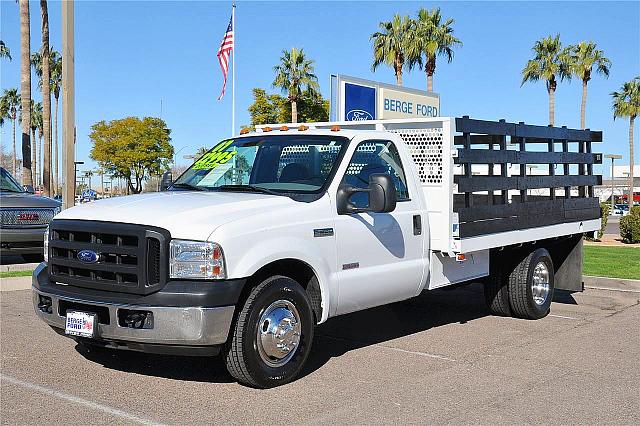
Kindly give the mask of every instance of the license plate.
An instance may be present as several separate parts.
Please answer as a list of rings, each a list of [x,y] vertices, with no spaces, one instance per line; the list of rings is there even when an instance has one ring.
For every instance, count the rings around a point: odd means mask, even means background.
[[[67,311],[66,321],[65,334],[83,337],[93,337],[95,328],[94,328],[96,321],[96,314],[76,311]]]

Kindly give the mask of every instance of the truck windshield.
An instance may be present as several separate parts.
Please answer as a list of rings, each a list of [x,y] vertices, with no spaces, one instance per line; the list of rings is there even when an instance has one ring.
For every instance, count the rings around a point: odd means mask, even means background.
[[[0,191],[18,192],[20,193],[24,192],[23,188],[20,185],[13,177],[12,175],[3,168],[0,168]]]
[[[247,191],[278,194],[285,193],[316,193],[321,191],[337,164],[337,160],[348,142],[348,138],[319,135],[299,135],[269,135],[246,137],[222,141],[202,156],[184,173],[174,183],[171,189]]]

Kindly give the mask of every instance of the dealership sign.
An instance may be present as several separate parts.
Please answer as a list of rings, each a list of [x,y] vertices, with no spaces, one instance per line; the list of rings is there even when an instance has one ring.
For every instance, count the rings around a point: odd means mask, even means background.
[[[331,121],[359,121],[379,119],[436,117],[440,115],[440,100],[438,94],[346,76],[338,75],[331,75]]]

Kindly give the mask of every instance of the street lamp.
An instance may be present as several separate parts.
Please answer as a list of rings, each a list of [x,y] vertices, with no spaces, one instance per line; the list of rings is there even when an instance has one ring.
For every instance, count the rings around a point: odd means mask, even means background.
[[[623,155],[613,154],[607,154],[603,157],[608,158],[610,158],[612,166],[611,167],[611,187],[612,191],[611,196],[611,210],[613,213],[614,205],[614,161],[617,159],[621,159]]]

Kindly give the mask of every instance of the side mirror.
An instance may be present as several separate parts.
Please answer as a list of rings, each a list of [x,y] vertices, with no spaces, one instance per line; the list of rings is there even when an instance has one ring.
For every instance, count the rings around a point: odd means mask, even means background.
[[[35,190],[33,186],[31,185],[23,185],[23,187],[24,191],[30,194],[35,194]]]
[[[338,214],[350,214],[366,212],[387,213],[395,210],[397,197],[395,185],[390,175],[386,174],[372,174],[369,178],[369,186],[365,189],[358,188],[348,185],[341,185],[338,189],[336,202]],[[369,203],[367,207],[363,208],[359,208],[353,205],[350,201],[351,196],[359,192],[366,192],[369,196]]]
[[[159,190],[161,191],[165,191],[170,187],[173,182],[172,172],[171,171],[167,171],[163,173],[160,183],[160,187]]]

